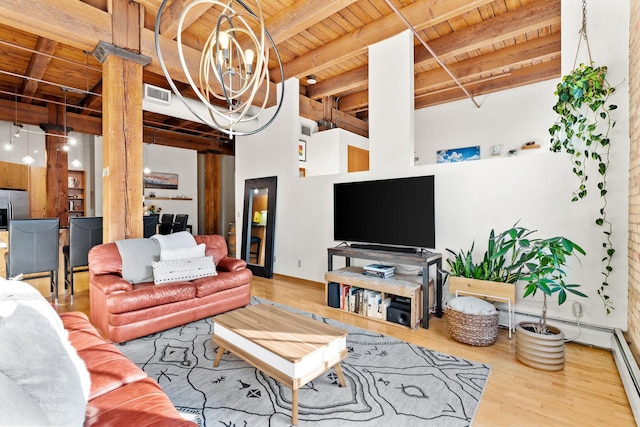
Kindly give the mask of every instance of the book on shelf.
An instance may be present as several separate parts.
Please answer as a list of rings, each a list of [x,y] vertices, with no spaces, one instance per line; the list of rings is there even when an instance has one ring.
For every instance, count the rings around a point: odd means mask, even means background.
[[[366,271],[376,272],[389,273],[393,274],[395,270],[395,267],[381,264],[370,264],[363,267],[363,270]]]

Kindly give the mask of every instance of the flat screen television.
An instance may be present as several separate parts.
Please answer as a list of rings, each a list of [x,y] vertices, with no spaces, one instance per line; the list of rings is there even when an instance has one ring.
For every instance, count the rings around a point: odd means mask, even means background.
[[[413,248],[435,248],[434,178],[432,175],[428,176],[342,183],[334,183],[334,237],[336,241],[354,242]]]

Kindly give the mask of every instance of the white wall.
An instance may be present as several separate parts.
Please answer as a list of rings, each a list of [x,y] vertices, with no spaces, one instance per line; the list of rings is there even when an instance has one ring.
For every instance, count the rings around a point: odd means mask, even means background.
[[[299,167],[305,168],[306,176],[346,173],[348,169],[348,146],[352,146],[368,150],[369,146],[368,138],[363,137],[340,128],[332,129],[312,134],[308,139],[307,144],[306,161],[300,161]]]
[[[611,81],[620,84],[613,102],[618,105],[618,123],[612,136],[612,155],[609,179],[610,196],[608,210],[614,225],[614,245],[616,249],[609,292],[617,308],[612,315],[606,316],[596,292],[600,282],[601,234],[594,221],[600,202],[597,198],[571,204],[570,196],[575,184],[566,155],[549,153],[543,148],[532,154],[453,164],[433,164],[408,166],[407,156],[413,158],[414,140],[412,136],[387,140],[384,147],[371,143],[372,159],[386,158],[386,162],[374,161],[370,172],[319,176],[297,179],[297,143],[298,137],[297,80],[286,81],[288,96],[280,116],[272,126],[252,138],[238,138],[236,148],[236,215],[241,218],[244,179],[278,175],[278,187],[274,273],[323,282],[327,265],[326,248],[337,244],[333,239],[333,183],[338,182],[433,174],[436,178],[436,251],[444,253],[446,248],[458,249],[468,247],[474,239],[480,244],[492,228],[499,230],[509,227],[519,220],[521,225],[539,230],[540,236],[563,235],[581,244],[588,253],[581,266],[574,263],[569,273],[569,281],[584,284],[582,289],[590,298],[582,300],[585,323],[626,329],[627,296],[628,150],[628,40],[629,14],[628,1],[613,4],[592,1],[588,4],[592,52],[599,63],[608,65]],[[505,91],[478,98],[483,107],[477,110],[468,100],[415,111],[415,150],[420,156],[432,156],[435,151],[451,144],[455,146],[481,145],[484,153],[499,140],[506,148],[532,140],[545,144],[553,116],[552,111],[554,82],[545,82],[530,87]],[[569,39],[576,40],[582,6],[580,0],[564,0],[562,14],[563,45]],[[401,123],[407,121],[406,113],[391,102],[386,113],[390,122]],[[539,314],[539,301],[518,299],[516,310]],[[550,305],[550,315],[572,320],[571,304],[560,306]],[[576,49],[564,48],[562,57],[573,64]]]
[[[198,220],[197,151],[159,145],[148,144],[143,148],[144,164],[155,172],[178,173],[178,190],[158,189],[144,189],[145,203],[153,203],[163,208],[161,213],[184,214],[189,214],[188,224],[192,225],[194,235],[198,233]],[[102,173],[96,173],[95,181],[96,195],[96,216],[102,216]],[[102,152],[103,146],[101,137],[95,137],[95,166],[97,171],[102,171]],[[149,196],[152,191],[158,197],[173,197],[184,196],[193,200],[155,200]],[[142,177],[142,170],[139,175]]]

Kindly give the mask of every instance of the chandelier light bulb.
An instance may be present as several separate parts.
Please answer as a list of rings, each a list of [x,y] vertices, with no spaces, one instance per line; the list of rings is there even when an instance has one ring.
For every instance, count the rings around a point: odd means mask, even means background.
[[[151,169],[147,166],[146,165],[143,169],[143,173],[146,174],[147,174],[151,173]]]
[[[11,151],[13,148],[13,146],[11,142],[7,142],[6,144],[5,142],[4,149],[7,151]]]
[[[67,152],[68,152],[70,148],[68,144],[64,144],[62,147],[63,150]]]
[[[77,140],[74,138],[73,137],[69,137],[68,140],[68,144],[76,146],[75,145],[77,144]]]
[[[26,156],[22,158],[22,162],[26,164],[33,164],[35,162],[34,158],[27,154]]]
[[[76,158],[77,159],[74,159],[71,163],[72,166],[78,168],[82,166],[81,162]]]

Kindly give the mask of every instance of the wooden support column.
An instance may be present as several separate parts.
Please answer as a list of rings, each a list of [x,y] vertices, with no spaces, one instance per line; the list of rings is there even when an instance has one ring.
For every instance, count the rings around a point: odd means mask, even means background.
[[[103,172],[103,241],[108,242],[128,238],[138,238],[143,236],[143,121],[142,108],[143,86],[143,66],[149,63],[149,58],[139,54],[140,32],[140,19],[139,4],[122,0],[113,0],[113,44],[100,41],[93,53],[103,65]]]
[[[222,234],[221,223],[221,159],[219,154],[209,153],[205,153],[204,174],[205,189],[204,202],[204,221],[205,229],[203,234]]]
[[[69,226],[68,209],[69,209],[68,196],[68,153],[62,148],[67,141],[63,126],[48,124],[41,124],[41,129],[47,134],[45,137],[46,159],[46,192],[47,196],[46,211],[46,217],[59,217],[61,226]]]

